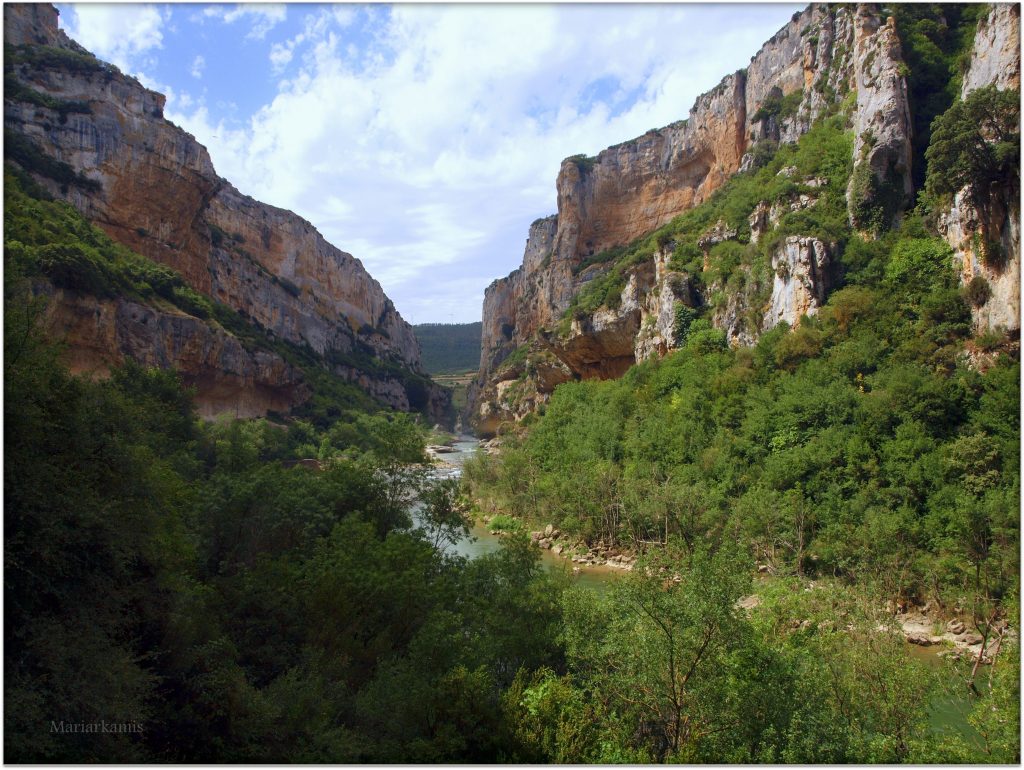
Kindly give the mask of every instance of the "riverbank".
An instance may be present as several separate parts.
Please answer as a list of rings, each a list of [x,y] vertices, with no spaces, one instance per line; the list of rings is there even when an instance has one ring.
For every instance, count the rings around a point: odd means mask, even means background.
[[[500,539],[514,532],[525,532],[541,550],[547,568],[561,568],[575,575],[586,575],[594,584],[632,570],[639,556],[637,552],[627,547],[606,545],[602,540],[592,546],[549,523],[538,529],[527,531],[527,524],[514,517],[477,511],[474,515],[473,536],[478,540],[478,549],[484,552],[500,549]],[[989,664],[998,650],[993,639],[986,640],[955,612],[943,611],[930,603],[922,606],[900,603],[889,607],[906,643],[913,646],[920,657],[963,659]],[[439,440],[427,449],[437,468],[458,474],[463,461],[477,451],[495,452],[497,441],[485,443],[468,436],[452,437],[445,443]],[[762,601],[756,592],[741,600],[740,607],[750,610]],[[758,564],[757,571],[760,580],[772,580],[769,567]],[[807,580],[804,589],[813,591],[819,581]],[[810,622],[796,617],[793,621],[799,628]]]
[[[605,546],[602,541],[593,546],[589,546],[581,540],[568,537],[553,525],[548,523],[542,530],[529,531],[529,538],[543,551],[547,551],[579,569],[586,567],[604,567],[612,570],[631,571],[637,559],[637,555],[623,548]],[[486,514],[478,513],[478,518],[496,536],[506,535],[518,530],[509,530],[494,527],[495,522],[500,523],[504,517],[500,514]]]

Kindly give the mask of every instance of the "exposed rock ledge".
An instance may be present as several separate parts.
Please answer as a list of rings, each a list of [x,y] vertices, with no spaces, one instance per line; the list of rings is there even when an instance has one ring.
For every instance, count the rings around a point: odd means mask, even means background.
[[[47,280],[33,283],[33,293],[49,297],[44,322],[49,335],[67,343],[65,359],[72,373],[105,377],[112,368],[131,358],[144,366],[178,369],[185,385],[196,389],[195,403],[200,416],[207,418],[226,413],[241,417],[259,417],[270,411],[286,412],[309,397],[309,389],[300,372],[274,353],[263,350],[247,350],[233,335],[173,308],[159,309],[123,298],[102,299],[54,288]]]

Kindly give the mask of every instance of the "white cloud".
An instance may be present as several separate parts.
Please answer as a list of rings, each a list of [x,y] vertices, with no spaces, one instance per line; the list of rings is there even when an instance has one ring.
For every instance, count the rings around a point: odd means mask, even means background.
[[[696,96],[739,67],[786,21],[796,6],[410,5],[360,10],[339,6],[306,14],[302,32],[269,48],[271,67],[279,74],[287,70],[272,101],[258,110],[241,130],[212,120],[205,107],[190,109],[182,102],[172,118],[207,144],[219,172],[249,195],[296,211],[317,225],[329,240],[360,258],[403,313],[408,307],[418,320],[477,320],[484,286],[519,265],[529,221],[555,211],[555,178],[562,158],[582,151],[589,154],[685,117]],[[230,24],[243,12],[206,9]],[[449,310],[431,319],[431,308]]]
[[[204,17],[221,19],[224,23],[231,24],[246,17],[253,24],[247,36],[249,39],[262,40],[270,30],[285,19],[287,14],[286,6],[282,4],[262,3],[250,3],[248,4],[238,4],[229,10],[226,6],[216,5],[206,7],[203,12]]]
[[[203,75],[203,71],[206,65],[205,58],[201,55],[197,55],[193,62],[189,73],[196,79],[201,79]]]
[[[293,46],[288,44],[274,43],[271,48],[270,59],[275,73],[280,73],[291,62],[293,55]]]
[[[161,48],[163,40],[162,29],[168,17],[155,6],[124,4],[82,4],[61,6],[60,21],[68,35],[101,58],[113,63],[126,72],[132,73],[140,66],[144,53]]]

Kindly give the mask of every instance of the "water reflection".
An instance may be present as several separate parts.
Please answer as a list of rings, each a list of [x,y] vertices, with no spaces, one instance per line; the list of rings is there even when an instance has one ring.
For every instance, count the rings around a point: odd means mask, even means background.
[[[541,550],[541,560],[544,567],[551,572],[564,573],[576,584],[601,591],[606,590],[610,582],[621,575],[621,571],[614,568],[597,566],[593,567],[581,566],[578,573],[573,574],[573,563],[546,550]],[[471,559],[500,550],[503,546],[503,539],[487,530],[485,525],[478,523],[471,530],[469,536],[452,545],[452,550]],[[438,477],[453,477],[461,475],[461,469],[466,460],[478,450],[481,442],[469,436],[460,436],[453,446],[455,451],[440,455],[441,459],[453,467],[439,467],[436,472]],[[414,510],[413,519],[417,518]]]

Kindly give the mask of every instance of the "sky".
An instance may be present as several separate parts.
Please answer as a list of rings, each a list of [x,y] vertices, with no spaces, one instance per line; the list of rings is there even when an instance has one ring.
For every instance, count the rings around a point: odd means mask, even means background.
[[[207,146],[217,172],[248,196],[291,210],[310,221],[329,242],[359,258],[410,323],[479,321],[485,287],[520,266],[530,222],[557,212],[555,182],[562,158],[579,153],[590,154],[686,117],[696,97],[742,66],[803,4],[760,4],[371,5],[257,4],[227,5],[58,4],[61,28],[85,47],[167,97],[165,116]]]

